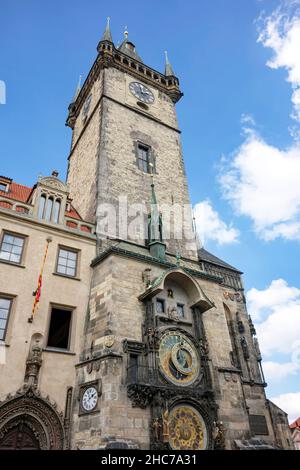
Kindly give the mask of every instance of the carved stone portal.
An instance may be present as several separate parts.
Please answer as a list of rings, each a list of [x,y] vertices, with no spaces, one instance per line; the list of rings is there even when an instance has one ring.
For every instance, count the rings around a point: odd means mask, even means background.
[[[5,401],[0,404],[0,449],[9,447],[21,449],[26,447],[47,450],[59,450],[65,448],[65,434],[61,417],[55,409],[55,405],[51,404],[49,400],[43,398],[32,387],[24,391],[19,391],[14,397],[9,396]]]

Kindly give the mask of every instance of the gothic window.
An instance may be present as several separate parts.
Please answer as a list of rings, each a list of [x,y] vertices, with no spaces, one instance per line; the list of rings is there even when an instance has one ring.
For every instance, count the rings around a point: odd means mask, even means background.
[[[12,300],[12,299],[4,297],[0,297],[0,341],[4,341],[7,329],[8,321],[11,308]]]
[[[184,316],[184,304],[177,303],[177,310],[179,317],[183,318]]]
[[[60,274],[63,274],[67,276],[74,277],[76,276],[77,270],[77,264],[78,252],[68,249],[60,247],[59,250],[58,255],[56,272]]]
[[[60,308],[52,307],[48,337],[47,347],[52,348],[62,349],[69,350],[70,334],[71,320],[72,314],[72,310],[64,309]]]
[[[13,234],[9,233],[4,233],[1,244],[0,255],[0,259],[19,264],[21,263],[22,256],[24,243],[24,237],[17,236]]]
[[[156,312],[159,313],[164,313],[165,311],[165,304],[164,300],[160,299],[157,299],[156,302]]]

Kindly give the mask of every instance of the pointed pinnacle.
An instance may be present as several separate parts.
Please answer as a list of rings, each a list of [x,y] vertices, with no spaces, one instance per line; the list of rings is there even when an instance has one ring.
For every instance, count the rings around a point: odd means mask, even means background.
[[[107,22],[104,34],[103,33],[102,41],[108,41],[113,42],[111,33],[110,28],[110,17],[107,17]]]
[[[174,72],[168,58],[168,54],[167,51],[163,51],[165,52],[165,76],[175,76]]]

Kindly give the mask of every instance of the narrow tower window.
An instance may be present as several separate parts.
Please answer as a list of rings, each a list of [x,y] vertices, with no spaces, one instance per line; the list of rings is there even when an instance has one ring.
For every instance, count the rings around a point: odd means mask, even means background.
[[[151,173],[150,169],[151,169],[149,164],[150,162],[150,148],[142,144],[138,143],[137,149],[138,157],[138,163],[139,169],[146,173]]]

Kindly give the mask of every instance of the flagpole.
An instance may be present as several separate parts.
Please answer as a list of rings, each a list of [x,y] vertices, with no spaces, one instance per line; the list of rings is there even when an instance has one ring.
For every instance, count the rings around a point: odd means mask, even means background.
[[[48,237],[46,240],[46,246],[42,263],[39,276],[38,279],[38,283],[37,288],[33,293],[33,294],[35,298],[33,304],[31,315],[28,319],[29,324],[30,323],[34,322],[33,321],[34,316],[38,308],[39,301],[41,296],[42,278],[44,268],[48,252],[48,250],[50,242],[52,242],[52,238]]]

